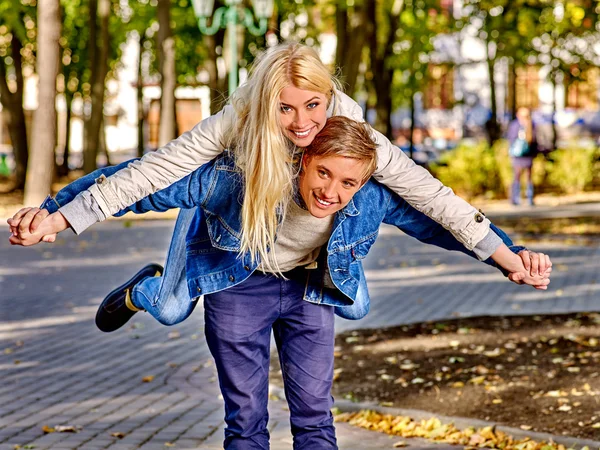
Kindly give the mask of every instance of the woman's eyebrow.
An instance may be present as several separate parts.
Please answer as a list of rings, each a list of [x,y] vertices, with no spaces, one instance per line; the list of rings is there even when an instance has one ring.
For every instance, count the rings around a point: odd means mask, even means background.
[[[314,96],[314,97],[306,101],[304,104],[307,104],[313,102],[315,100],[319,100],[321,99],[317,96]]]
[[[304,105],[308,104],[316,100],[318,101],[321,100],[319,97],[316,96],[310,99],[305,102],[304,101]],[[291,107],[292,105],[280,101],[280,105],[283,106],[287,106]]]

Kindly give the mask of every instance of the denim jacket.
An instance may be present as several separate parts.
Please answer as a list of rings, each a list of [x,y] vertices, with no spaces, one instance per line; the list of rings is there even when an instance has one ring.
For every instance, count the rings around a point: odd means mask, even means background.
[[[129,211],[140,213],[151,211],[164,211],[174,208],[191,208],[198,207],[186,237],[186,273],[190,298],[223,290],[242,282],[255,271],[261,261],[252,261],[249,253],[240,254],[241,230],[240,216],[243,193],[243,181],[229,153],[225,152],[222,156],[168,187],[139,201],[114,215],[122,215]],[[304,301],[335,306],[337,314],[348,319],[360,319],[368,313],[370,302],[362,261],[376,240],[381,223],[395,225],[407,234],[427,243],[447,249],[460,251],[474,257],[474,253],[468,250],[440,225],[417,210],[387,188],[371,179],[334,218],[333,230],[324,255],[331,280],[337,289],[324,288],[324,263],[317,270],[308,270]],[[77,180],[61,190],[54,199],[48,198],[41,206],[52,212],[71,201],[76,195],[130,163],[126,162],[119,165],[100,169]],[[513,252],[518,253],[523,247],[515,246],[504,232],[492,225],[493,230]],[[497,267],[491,258],[484,263]]]

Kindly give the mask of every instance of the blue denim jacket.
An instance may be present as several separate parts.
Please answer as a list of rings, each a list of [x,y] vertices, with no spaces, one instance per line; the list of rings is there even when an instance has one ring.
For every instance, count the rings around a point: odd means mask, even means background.
[[[242,282],[256,270],[259,261],[252,262],[249,254],[239,255],[241,233],[240,214],[243,195],[243,181],[229,153],[225,152],[222,156],[168,187],[128,207],[115,215],[122,215],[129,211],[136,213],[151,211],[164,211],[174,208],[198,208],[186,237],[186,273],[190,298],[223,290]],[[324,263],[317,270],[309,270],[303,300],[335,306],[337,315],[349,319],[360,319],[368,313],[370,302],[365,276],[361,260],[366,257],[377,236],[381,223],[395,225],[407,234],[427,243],[447,249],[460,251],[474,257],[474,253],[469,251],[439,224],[416,210],[386,187],[371,179],[334,218],[333,230],[326,248],[327,265],[331,279],[338,290],[324,287]],[[99,178],[108,176],[127,165],[130,161],[118,165],[100,169],[75,181],[61,190],[54,199],[47,199],[42,206],[52,212],[71,201],[77,194],[85,190]],[[515,246],[504,232],[492,225],[493,230],[513,252],[518,253],[523,247]],[[484,263],[497,267],[491,258]]]

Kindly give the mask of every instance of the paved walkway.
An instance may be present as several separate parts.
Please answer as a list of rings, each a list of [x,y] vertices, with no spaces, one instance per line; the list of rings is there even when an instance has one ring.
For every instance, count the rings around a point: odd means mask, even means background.
[[[169,221],[147,221],[125,227],[123,222],[106,222],[79,238],[67,233],[55,244],[24,249],[9,247],[4,231],[0,236],[0,450],[12,450],[16,447],[41,449],[216,449],[221,448],[223,412],[210,355],[204,342],[202,312],[198,311],[185,323],[169,328],[154,323],[147,315],[137,314],[131,327],[109,335],[98,332],[92,322],[97,306],[108,290],[126,279],[147,261],[163,261],[173,223]],[[600,275],[600,247],[577,247],[546,243],[540,250],[551,253],[556,268],[551,291],[543,292],[510,284],[497,272],[461,254],[448,253],[416,243],[390,228],[385,228],[366,264],[373,301],[372,313],[361,322],[339,321],[339,331],[356,327],[374,327],[468,315],[530,313],[600,310],[600,298],[597,281]],[[338,424],[340,449],[387,449],[400,439]],[[271,401],[272,449],[292,449],[286,407],[280,399]],[[80,427],[79,432],[43,434],[42,427],[60,425]],[[410,447],[440,449],[440,445],[409,439]]]

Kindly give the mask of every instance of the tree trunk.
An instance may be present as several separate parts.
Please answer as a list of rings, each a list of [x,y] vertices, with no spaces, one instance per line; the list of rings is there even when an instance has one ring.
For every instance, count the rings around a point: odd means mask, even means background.
[[[39,76],[39,105],[34,114],[32,133],[32,140],[30,164],[27,171],[24,204],[29,205],[39,205],[51,191],[51,187],[54,170],[54,153],[56,142],[57,117],[55,108],[56,96],[56,80],[59,70],[59,40],[61,32],[60,5],[58,0],[44,0],[39,2],[37,7],[38,21],[38,34],[37,65],[36,69]]]
[[[488,73],[490,92],[490,104],[491,114],[489,119],[486,123],[486,128],[488,135],[490,146],[497,140],[500,138],[500,127],[497,118],[496,86],[495,85],[495,55],[492,57],[490,53],[490,41],[486,39],[486,58]],[[489,30],[487,30],[489,37]]]
[[[517,82],[517,76],[516,63],[513,59],[513,63],[511,65],[511,82],[509,86],[510,91],[509,98],[511,98],[511,104],[508,106],[511,111],[511,120],[516,119],[517,101],[517,88],[516,90]]]
[[[22,58],[20,53],[22,46],[16,35],[13,35],[11,44],[13,63],[16,79],[16,90],[13,94],[10,90],[7,83],[7,75],[4,60],[0,65],[0,100],[6,111],[7,125],[12,145],[16,169],[15,172],[15,189],[23,189],[25,185],[28,157],[28,147],[25,116],[23,106],[23,93]]]
[[[205,63],[205,67],[209,74],[210,102],[210,111],[212,115],[220,111],[223,107],[227,98],[228,90],[226,77],[220,78],[219,76],[217,62],[219,56],[216,52],[216,46],[223,46],[224,42],[225,30],[221,30],[212,36],[204,36],[205,48],[207,49],[209,57],[207,59]]]
[[[89,84],[93,87],[98,74],[97,68],[99,63],[97,55],[98,54],[97,35],[98,27],[97,23],[98,11],[98,0],[89,0],[89,30],[88,53],[91,68],[90,73]],[[92,133],[91,114],[88,116],[84,108],[83,155],[83,167],[86,172],[86,161],[93,172],[96,164],[97,149],[97,145],[95,140],[90,141]],[[94,105],[93,92],[90,101],[92,109]]]
[[[63,152],[63,160],[62,164],[58,168],[58,176],[64,176],[68,175],[69,171],[69,167],[68,163],[70,152],[70,141],[72,109],[72,105],[73,97],[72,93],[65,91],[66,111],[65,139],[65,141]]]
[[[144,48],[145,37],[142,31],[139,38],[139,54],[138,65],[137,88],[138,123],[138,145],[137,156],[141,158],[144,154],[145,145],[144,132],[144,128],[145,118],[143,100],[143,86],[142,63],[142,59]]]
[[[415,94],[414,89],[411,89],[410,102],[410,124],[409,145],[410,143],[409,152],[410,158],[413,159],[414,153],[414,143],[415,119]]]
[[[103,118],[101,123],[99,137],[99,146],[100,154],[104,154],[106,159],[105,166],[110,166],[112,165],[110,156],[106,140],[105,119]]]
[[[158,53],[159,69],[161,76],[161,109],[160,114],[159,137],[158,144],[160,148],[176,137],[177,132],[175,94],[176,81],[175,64],[175,44],[170,25],[170,0],[158,0],[158,5],[157,12],[158,16],[159,28],[157,35],[157,47]]]
[[[374,26],[370,26],[368,32],[368,40],[370,52],[371,66],[371,70],[373,74],[373,85],[376,93],[377,101],[376,108],[377,116],[375,127],[388,138],[392,139],[392,128],[391,124],[392,102],[391,89],[393,74],[393,69],[388,68],[386,64],[387,57],[393,54],[392,50],[396,32],[399,22],[399,18],[400,10],[397,15],[390,12],[389,17],[389,28],[385,43],[382,50],[380,50],[375,28]],[[374,0],[367,0],[367,15],[370,25],[376,24],[376,6]]]
[[[99,0],[97,4],[97,14],[100,25],[100,38],[99,47],[97,42],[92,42],[91,46],[96,48],[94,54],[95,58],[91,59],[93,71],[92,83],[92,107],[85,138],[84,159],[84,172],[89,173],[97,169],[96,160],[98,152],[101,125],[103,117],[103,111],[105,92],[105,79],[108,72],[108,58],[110,41],[109,30],[110,0]],[[89,24],[92,27],[96,26],[96,22],[94,21]]]
[[[555,150],[557,148],[558,136],[558,132],[556,122],[557,104],[558,100],[557,95],[557,74],[553,71],[551,74],[551,79],[553,95],[552,110],[552,133],[551,150]]]
[[[372,3],[374,8],[374,0],[366,0],[360,5],[356,5],[352,13],[339,2],[336,11],[336,25],[337,35],[336,58],[336,65],[340,71],[340,79],[346,91],[349,95],[353,95],[356,90],[356,86],[363,49],[368,35],[372,26],[368,19],[368,13],[369,3]]]

